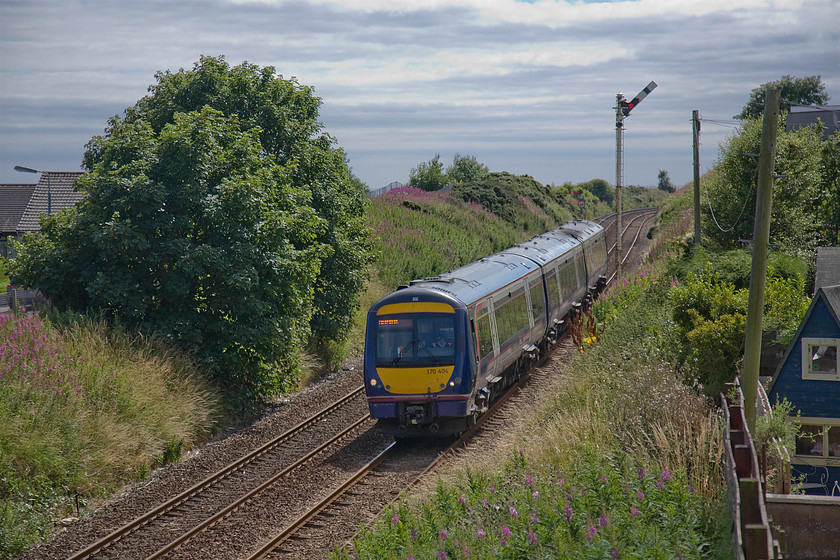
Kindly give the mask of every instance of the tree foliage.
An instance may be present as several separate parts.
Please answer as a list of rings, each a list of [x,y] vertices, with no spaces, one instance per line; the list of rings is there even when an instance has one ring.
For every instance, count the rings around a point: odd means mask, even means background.
[[[752,90],[749,100],[740,113],[733,118],[744,120],[761,118],[764,111],[766,90],[771,89],[778,89],[780,93],[781,107],[782,114],[789,112],[791,105],[800,105],[804,106],[815,105],[825,105],[830,98],[819,75],[797,78],[785,75],[778,80],[767,82]]]
[[[341,339],[362,287],[364,267],[371,257],[371,246],[364,220],[364,186],[349,172],[344,154],[322,130],[317,118],[320,101],[309,88],[276,76],[274,69],[245,63],[230,69],[223,57],[202,57],[192,71],[159,72],[148,96],[110,121],[104,135],[92,138],[83,161],[89,173],[78,181],[88,198],[75,210],[46,219],[42,233],[24,240],[15,269],[24,281],[44,291],[57,305],[79,309],[100,306],[121,321],[195,351],[213,373],[239,395],[267,394],[283,388],[297,367],[298,354],[311,336]]]
[[[787,134],[782,117],[778,131],[775,172],[778,176],[774,181],[770,235],[770,241],[796,250],[809,249],[825,242],[827,233],[837,227],[831,225],[836,197],[824,196],[823,190],[837,192],[831,186],[832,180],[836,186],[836,174],[832,175],[828,163],[836,152],[821,139],[821,131],[815,126],[799,128]],[[758,162],[752,154],[760,153],[762,121],[758,120],[747,120],[738,134],[721,144],[719,160],[711,177],[705,181],[704,192],[706,200],[703,206],[704,234],[724,247],[735,247],[740,239],[751,239],[753,234]]]
[[[458,184],[481,181],[482,179],[486,178],[489,173],[488,167],[479,162],[475,156],[467,155],[463,156],[459,153],[455,153],[453,163],[447,168],[446,175],[450,182]]]
[[[658,189],[668,193],[672,193],[676,190],[666,170],[659,170],[658,177]]]
[[[426,191],[435,191],[440,190],[448,184],[449,180],[444,170],[443,164],[440,160],[440,154],[436,154],[432,159],[427,162],[422,162],[410,171],[409,186]]]

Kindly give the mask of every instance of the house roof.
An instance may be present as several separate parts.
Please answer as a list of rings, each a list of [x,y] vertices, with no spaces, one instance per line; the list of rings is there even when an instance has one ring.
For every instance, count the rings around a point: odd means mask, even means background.
[[[10,234],[17,231],[21,219],[35,189],[35,185],[29,184],[5,184],[0,186],[0,200],[2,200],[2,204],[0,204],[0,233]]]
[[[801,127],[816,124],[818,118],[822,121],[823,131],[823,139],[837,132],[840,127],[840,105],[826,105],[824,106],[791,106],[786,122],[786,131],[789,132]]]
[[[840,285],[820,287],[817,291],[810,305],[795,334],[788,344],[784,357],[779,364],[768,387],[768,391],[770,391],[778,378],[788,359],[795,345],[799,343],[802,333],[810,318],[816,306],[820,300],[824,301],[835,323],[840,327]]]
[[[822,287],[840,285],[840,247],[819,247],[817,250],[817,255],[815,281],[814,291]]]
[[[17,228],[17,232],[31,232],[40,230],[39,216],[48,212],[48,206],[53,213],[65,208],[74,206],[84,198],[84,193],[75,190],[75,181],[83,172],[56,172],[48,171],[42,173]]]

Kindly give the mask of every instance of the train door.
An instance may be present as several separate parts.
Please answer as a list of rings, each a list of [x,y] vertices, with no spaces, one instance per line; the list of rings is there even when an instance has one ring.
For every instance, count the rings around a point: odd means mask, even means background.
[[[475,313],[476,343],[478,367],[478,373],[480,377],[487,378],[493,377],[496,367],[496,358],[499,352],[499,346],[497,332],[496,319],[493,307],[492,300],[488,299],[476,305]]]

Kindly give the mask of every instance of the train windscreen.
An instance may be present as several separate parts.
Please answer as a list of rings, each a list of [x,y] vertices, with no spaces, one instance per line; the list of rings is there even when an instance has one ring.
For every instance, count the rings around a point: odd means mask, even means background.
[[[404,313],[377,316],[376,359],[377,366],[393,367],[397,366],[440,365],[453,365],[455,360],[455,322],[454,315],[450,313]]]

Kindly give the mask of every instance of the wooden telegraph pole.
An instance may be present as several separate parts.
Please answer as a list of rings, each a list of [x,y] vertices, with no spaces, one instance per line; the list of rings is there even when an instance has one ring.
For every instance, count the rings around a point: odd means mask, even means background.
[[[756,414],[756,400],[760,361],[765,286],[773,188],[774,168],[778,132],[780,92],[776,89],[768,89],[765,93],[765,100],[759,168],[752,252],[752,258],[746,329],[744,369],[742,375],[742,388],[744,395],[744,413],[750,433],[755,434]]]
[[[700,184],[699,161],[699,142],[700,122],[698,110],[693,110],[692,115],[693,141],[693,159],[694,181],[694,209],[695,231],[695,239],[694,243],[698,245],[701,244],[700,204]]]
[[[652,81],[629,102],[625,99],[622,93],[618,93],[616,97],[616,208],[616,252],[615,256],[616,264],[616,278],[621,278],[622,236],[621,193],[623,178],[623,121],[629,114],[658,84]]]

